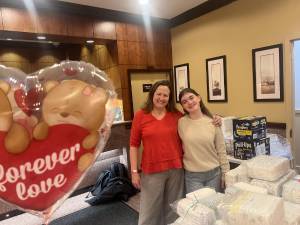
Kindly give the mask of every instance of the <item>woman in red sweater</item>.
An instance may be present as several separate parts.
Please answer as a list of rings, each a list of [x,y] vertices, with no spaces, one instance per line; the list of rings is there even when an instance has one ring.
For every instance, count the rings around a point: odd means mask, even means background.
[[[178,119],[183,115],[175,108],[171,86],[169,81],[158,81],[153,85],[144,108],[136,112],[132,124],[130,142],[130,157],[132,177],[132,182],[135,187],[141,190],[140,214],[139,219],[139,225],[165,225],[171,223],[176,219],[176,215],[171,209],[169,204],[183,197],[184,180],[184,176],[182,168],[182,148],[180,139],[178,135],[177,128]],[[143,150],[141,164],[142,174],[138,174],[138,150],[142,140],[143,146]]]

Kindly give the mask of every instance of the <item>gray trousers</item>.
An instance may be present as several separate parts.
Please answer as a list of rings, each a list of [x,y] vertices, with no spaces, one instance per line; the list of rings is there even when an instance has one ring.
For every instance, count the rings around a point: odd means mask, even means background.
[[[170,204],[179,199],[183,198],[184,184],[184,174],[183,169],[173,169],[163,172],[151,174],[141,174],[141,199],[140,204],[139,225],[164,225],[172,223],[178,217],[176,213],[171,209]]]

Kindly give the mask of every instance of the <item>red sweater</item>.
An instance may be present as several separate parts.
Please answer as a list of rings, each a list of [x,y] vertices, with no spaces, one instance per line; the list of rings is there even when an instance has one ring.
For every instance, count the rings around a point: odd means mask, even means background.
[[[157,120],[151,113],[145,113],[142,109],[136,113],[132,123],[131,133],[130,140],[130,146],[139,148],[142,140],[143,146],[143,150],[141,166],[143,173],[153,173],[165,171],[169,169],[176,168],[182,168],[182,154],[183,154],[181,142],[177,129],[178,119],[183,115],[179,112],[174,113],[172,112],[167,112],[165,116],[161,120]]]

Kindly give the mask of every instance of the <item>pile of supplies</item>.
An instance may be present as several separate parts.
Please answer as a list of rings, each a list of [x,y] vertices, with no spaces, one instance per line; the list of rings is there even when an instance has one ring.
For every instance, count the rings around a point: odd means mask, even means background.
[[[265,225],[300,225],[300,180],[295,171],[290,169],[289,159],[283,157],[263,155],[259,155],[243,163],[235,169],[231,170],[227,173],[225,178],[226,186],[225,194],[216,192],[213,189],[206,187],[186,195],[186,198],[178,200],[172,204],[172,207],[179,217],[172,225]]]
[[[291,160],[293,159],[291,152],[291,146],[288,139],[278,134],[268,133],[266,130],[266,125],[267,121],[265,116],[252,116],[242,117],[238,118],[233,116],[229,116],[222,118],[222,124],[221,128],[223,133],[226,147],[226,151],[228,155],[238,159],[249,159],[256,155],[264,154],[268,155],[272,155],[285,157]]]

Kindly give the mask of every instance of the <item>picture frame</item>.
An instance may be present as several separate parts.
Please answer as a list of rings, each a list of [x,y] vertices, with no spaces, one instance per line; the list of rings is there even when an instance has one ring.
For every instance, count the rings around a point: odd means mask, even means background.
[[[226,57],[227,56],[224,55],[220,56],[206,59],[206,64],[207,86],[207,98],[208,102],[227,102],[227,78],[226,61]]]
[[[283,101],[284,97],[283,82],[283,45],[281,44],[274,45],[253,49],[252,48],[253,80],[253,84],[254,102],[270,102]]]
[[[186,88],[189,88],[190,86],[189,73],[189,64],[187,63],[183,64],[177,65],[174,66],[175,82],[175,87],[176,101],[178,104],[179,100],[179,95],[180,91]]]

